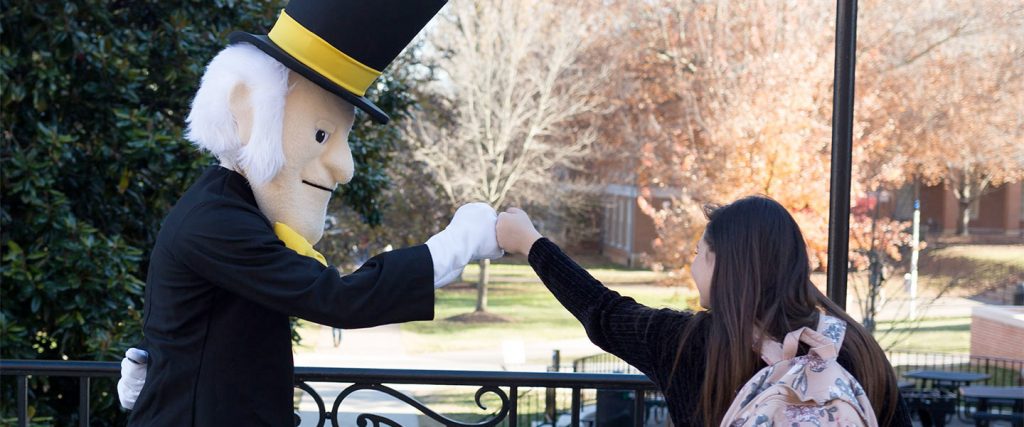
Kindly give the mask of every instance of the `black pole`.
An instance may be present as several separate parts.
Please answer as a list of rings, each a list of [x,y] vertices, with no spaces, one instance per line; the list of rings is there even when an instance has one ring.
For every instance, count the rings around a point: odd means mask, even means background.
[[[831,165],[827,292],[830,299],[844,309],[846,308],[850,201],[850,193],[855,70],[857,0],[837,0],[837,8],[833,103]]]

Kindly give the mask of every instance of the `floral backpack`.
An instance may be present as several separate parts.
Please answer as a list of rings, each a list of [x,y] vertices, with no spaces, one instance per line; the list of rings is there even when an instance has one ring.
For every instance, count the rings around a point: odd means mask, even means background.
[[[812,426],[878,426],[874,412],[861,386],[852,375],[836,361],[846,330],[846,323],[840,319],[821,313],[817,330],[805,327],[787,334],[783,344],[769,339],[762,342],[762,359],[768,364],[743,386],[724,417],[720,427],[775,426],[795,427]],[[811,347],[807,355],[795,356],[800,341]]]

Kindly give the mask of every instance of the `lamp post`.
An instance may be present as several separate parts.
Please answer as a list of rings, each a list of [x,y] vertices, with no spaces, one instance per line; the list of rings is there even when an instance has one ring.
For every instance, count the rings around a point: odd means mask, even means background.
[[[837,0],[836,43],[834,73],[834,85],[832,131],[829,229],[827,294],[830,299],[844,309],[846,305],[849,234],[850,193],[855,70],[857,0]]]

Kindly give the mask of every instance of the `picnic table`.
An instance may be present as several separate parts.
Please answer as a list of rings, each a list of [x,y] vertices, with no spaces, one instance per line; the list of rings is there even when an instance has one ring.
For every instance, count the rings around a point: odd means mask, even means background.
[[[981,373],[957,371],[935,370],[916,370],[904,373],[902,377],[919,380],[917,391],[908,391],[903,393],[909,408],[918,413],[923,425],[930,426],[943,427],[954,415],[964,421],[964,415],[958,411],[958,403],[960,399],[960,387],[965,386],[970,386],[971,383],[988,379],[990,375]]]
[[[989,374],[970,372],[935,370],[915,370],[903,374],[904,377],[925,381],[925,389],[930,388],[959,393],[961,386],[969,386],[974,382],[986,380],[991,377]]]
[[[1001,420],[1010,422],[1016,427],[1024,427],[1024,387],[986,386],[966,386],[959,389],[963,398],[977,401],[976,411],[969,415],[978,426],[987,426],[989,421]],[[990,404],[1007,402],[1012,408],[1012,413],[991,412]]]

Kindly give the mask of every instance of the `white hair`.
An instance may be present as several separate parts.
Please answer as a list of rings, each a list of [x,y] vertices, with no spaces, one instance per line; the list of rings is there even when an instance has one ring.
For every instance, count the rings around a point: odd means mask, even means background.
[[[241,168],[250,182],[255,185],[263,184],[273,178],[284,164],[284,153],[282,147],[282,139],[285,99],[288,91],[288,68],[249,43],[237,43],[229,46],[216,55],[207,67],[192,103],[192,108],[186,120],[188,127],[185,137],[201,149],[208,151],[218,158],[224,166],[234,169]],[[230,97],[233,90],[239,84],[244,84],[249,90],[249,99],[252,109],[252,127],[247,144],[242,144],[239,136],[238,125],[230,110]]]

